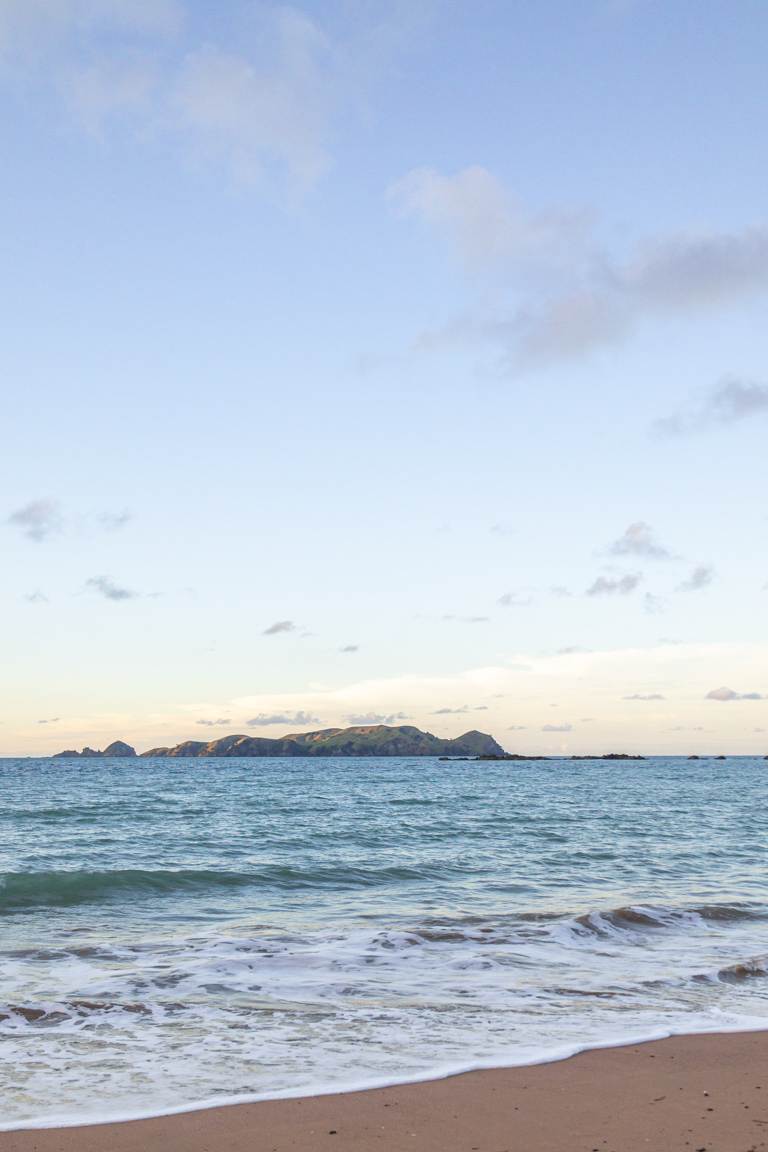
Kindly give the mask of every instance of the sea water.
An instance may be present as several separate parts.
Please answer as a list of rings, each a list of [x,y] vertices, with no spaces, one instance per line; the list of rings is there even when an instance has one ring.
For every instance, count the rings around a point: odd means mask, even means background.
[[[0,760],[0,1127],[134,1117],[213,1102],[291,1095],[418,1079],[470,1067],[517,1064],[555,1058],[582,1048],[674,1033],[768,1026],[768,761],[748,758],[644,761],[444,762],[434,759]]]

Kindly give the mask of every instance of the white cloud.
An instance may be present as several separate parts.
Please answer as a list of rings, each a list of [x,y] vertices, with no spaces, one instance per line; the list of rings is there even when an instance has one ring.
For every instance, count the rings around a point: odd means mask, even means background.
[[[50,49],[68,35],[79,37],[90,32],[125,33],[135,36],[164,37],[177,33],[183,25],[185,13],[183,5],[175,0],[2,0],[0,7],[0,52],[34,54]]]
[[[370,712],[358,714],[354,713],[345,715],[344,720],[348,723],[354,726],[389,725],[399,722],[411,719],[409,715],[402,711],[386,714],[374,712]]]
[[[701,590],[711,585],[714,579],[715,573],[713,566],[703,565],[699,565],[693,569],[688,578],[678,585],[678,591],[689,592]]]
[[[26,594],[24,596],[25,601],[32,604],[46,604],[51,603],[49,599],[41,590],[36,590]]]
[[[60,506],[56,501],[45,499],[32,501],[11,513],[6,520],[8,524],[19,529],[27,538],[38,543],[60,533],[63,527],[63,520]]]
[[[186,57],[170,100],[177,126],[194,150],[219,160],[241,180],[258,183],[275,174],[286,179],[293,192],[302,193],[313,186],[330,165],[328,146],[332,85],[328,61],[330,46],[318,25],[295,10],[284,8],[276,10],[266,64],[256,63],[244,55],[213,47],[204,47]]]
[[[628,555],[654,559],[669,559],[672,555],[670,551],[656,540],[651,526],[643,521],[636,521],[628,526],[624,533],[610,546],[609,551],[612,555]]]
[[[707,692],[706,699],[724,702],[762,700],[766,698],[761,694],[757,692],[739,692],[727,687],[721,687]]]
[[[555,292],[543,304],[523,305],[499,328],[499,336],[506,342],[509,364],[517,367],[566,358],[624,339],[639,322],[652,318],[701,313],[719,307],[733,306],[751,295],[762,294],[768,289],[768,228],[760,226],[729,234],[719,233],[697,236],[673,236],[654,240],[625,265],[595,252],[594,271],[588,284],[566,294]]]
[[[150,113],[158,82],[156,68],[145,60],[122,60],[103,58],[69,70],[61,81],[61,90],[75,118],[86,131],[97,135],[103,132],[108,121],[117,116],[133,116]]]
[[[509,261],[514,262],[517,271],[539,272],[542,267],[560,267],[565,246],[571,247],[582,234],[582,222],[575,214],[570,216],[531,212],[510,197],[503,185],[486,168],[472,165],[447,177],[433,168],[416,168],[390,186],[387,194],[402,217],[414,217],[445,231],[455,244],[464,263],[472,270]]]
[[[289,633],[296,631],[297,626],[292,620],[281,620],[275,622],[263,630],[262,635],[268,636]]]
[[[620,595],[627,595],[635,591],[642,579],[641,575],[636,573],[630,573],[619,576],[599,576],[586,591],[587,596]]]
[[[292,714],[280,713],[268,714],[262,713],[246,721],[247,727],[258,727],[278,725],[299,727],[320,724],[320,719],[304,711],[298,711]]]
[[[498,606],[503,607],[523,607],[530,606],[533,600],[530,596],[517,592],[507,592],[500,596],[497,601]]]
[[[342,48],[329,40],[316,22],[291,6],[252,5],[248,19],[243,5],[239,41],[214,42],[197,35],[193,22],[186,26],[186,6],[173,0],[0,0],[0,61],[3,73],[28,87],[35,85],[62,104],[80,127],[99,136],[116,121],[140,139],[171,139],[180,144],[185,157],[222,167],[239,180],[298,196],[311,189],[329,167],[332,122],[341,83]],[[228,20],[218,30],[227,37]]]
[[[653,428],[662,435],[675,436],[695,433],[709,427],[726,426],[754,417],[768,414],[768,386],[749,381],[733,376],[726,376],[696,406],[656,421]]]
[[[86,587],[98,593],[104,598],[114,602],[120,602],[138,598],[140,593],[118,585],[108,576],[99,576],[90,578],[86,582]]]
[[[117,531],[126,526],[133,518],[131,513],[127,510],[119,512],[104,512],[100,514],[97,519],[100,527],[106,531]]]
[[[432,715],[461,715],[476,711],[488,711],[488,705],[483,705],[471,706],[464,704],[457,707],[442,707],[433,711]]]
[[[483,615],[459,615],[447,613],[441,616],[440,619],[445,622],[454,622],[474,624],[489,622],[490,617]]]
[[[487,168],[471,167],[449,176],[428,168],[414,169],[388,190],[401,215],[415,217],[446,235],[473,273],[492,264],[497,279],[500,265],[505,271],[505,288],[490,307],[487,302],[476,312],[470,311],[419,339],[420,347],[437,347],[457,342],[485,344],[498,352],[505,368],[514,373],[540,364],[572,358],[625,339],[642,322],[656,318],[690,315],[737,304],[743,299],[768,291],[768,227],[761,225],[731,231],[653,237],[625,260],[607,252],[582,212],[540,214],[517,203]]]

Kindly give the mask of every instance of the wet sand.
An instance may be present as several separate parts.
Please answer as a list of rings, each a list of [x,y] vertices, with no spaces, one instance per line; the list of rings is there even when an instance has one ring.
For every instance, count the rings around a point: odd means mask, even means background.
[[[476,1072],[422,1084],[344,1094],[231,1106],[142,1121],[77,1128],[0,1133],[0,1152],[316,1152],[618,1152],[755,1152],[768,1148],[768,1032],[687,1037],[590,1052],[554,1064]]]

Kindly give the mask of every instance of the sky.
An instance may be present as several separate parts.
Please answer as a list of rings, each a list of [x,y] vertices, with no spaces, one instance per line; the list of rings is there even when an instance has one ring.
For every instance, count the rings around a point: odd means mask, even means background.
[[[410,723],[445,737],[479,728],[517,752],[768,753],[768,152],[765,147],[767,5],[761,0],[475,0],[322,0],[290,7],[245,0],[0,0],[2,413],[0,468],[0,756],[37,755],[124,738],[139,749],[242,732],[265,736],[357,723]]]

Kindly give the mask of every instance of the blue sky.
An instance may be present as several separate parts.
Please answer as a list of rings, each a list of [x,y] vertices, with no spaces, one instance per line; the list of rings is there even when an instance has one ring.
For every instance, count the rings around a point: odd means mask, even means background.
[[[239,730],[268,735],[380,716],[450,735],[478,726],[510,748],[542,752],[603,750],[764,752],[768,750],[768,567],[765,442],[768,419],[768,163],[764,146],[766,5],[595,0],[579,3],[322,2],[295,7],[185,0],[1,0],[0,19],[3,151],[0,374],[4,384],[0,591],[3,643],[0,753],[31,754],[122,737],[142,747]]]

